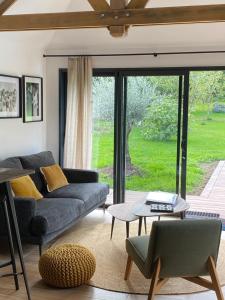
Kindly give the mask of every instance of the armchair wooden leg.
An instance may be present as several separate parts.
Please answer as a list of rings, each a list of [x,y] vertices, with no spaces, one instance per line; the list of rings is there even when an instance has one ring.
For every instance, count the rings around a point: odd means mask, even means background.
[[[131,257],[129,256],[128,256],[126,268],[124,278],[124,280],[127,280],[129,277],[131,270],[133,262]]]
[[[208,262],[209,272],[211,277],[213,288],[215,291],[218,300],[224,300],[224,298],[219,281],[218,275],[216,269],[215,263],[213,257],[210,256],[208,260]]]
[[[216,295],[218,300],[224,300],[224,298],[220,285],[217,273],[215,264],[214,259],[210,256],[208,259],[208,266],[209,272],[211,279],[211,281],[205,279],[201,277],[188,277],[184,278],[184,279],[199,285],[211,290],[215,291]]]
[[[160,276],[161,264],[160,258],[159,258],[156,263],[155,269],[152,277],[149,293],[148,300],[153,300],[156,292],[157,292],[158,289],[157,288],[158,282],[160,281],[159,274]]]

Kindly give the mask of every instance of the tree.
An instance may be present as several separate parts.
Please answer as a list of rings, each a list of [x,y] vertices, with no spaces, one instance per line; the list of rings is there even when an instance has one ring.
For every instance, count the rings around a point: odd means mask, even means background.
[[[176,76],[153,76],[148,78],[148,79],[154,87],[154,96],[152,99],[152,101],[147,109],[143,120],[141,124],[142,129],[142,133],[145,138],[149,140],[168,140],[173,137],[177,130],[178,99],[179,89],[179,78]]]
[[[146,114],[142,122],[142,129],[143,135],[146,139],[151,140],[157,140],[162,141],[171,139],[175,135],[177,131],[177,112],[178,108],[177,99],[173,97],[169,97],[167,96],[154,100],[147,109]]]
[[[132,174],[133,169],[130,152],[129,147],[129,139],[132,129],[136,126],[140,125],[145,115],[147,107],[149,106],[154,96],[155,92],[155,88],[148,79],[148,77],[144,77],[137,76],[139,77],[128,77],[127,82],[127,107],[126,130],[126,163],[127,175]]]
[[[154,88],[151,84],[147,77],[141,77],[128,77],[127,82],[127,104],[126,127],[126,164],[127,174],[131,174],[133,169],[129,147],[129,137],[132,130],[134,126],[138,126],[144,117],[145,111],[148,106],[149,105],[154,94]],[[111,77],[95,77],[93,84],[93,99],[94,97],[93,115],[94,119],[109,121],[113,121],[114,117],[114,79]]]
[[[206,104],[208,108],[208,118],[211,111],[212,113],[212,104],[219,100],[223,99],[224,98],[225,88],[225,75],[223,71],[194,71],[196,72],[191,72],[190,81],[190,110],[193,110],[197,104]]]
[[[113,121],[114,119],[114,95],[115,85],[114,78],[112,77],[94,77],[93,82],[93,118],[94,120],[98,120]]]
[[[148,79],[150,82],[155,88],[155,92],[156,98],[159,96],[164,97],[168,96],[169,97],[173,97],[177,99],[178,99],[179,85],[179,77],[177,76],[150,76],[152,77],[148,77]]]

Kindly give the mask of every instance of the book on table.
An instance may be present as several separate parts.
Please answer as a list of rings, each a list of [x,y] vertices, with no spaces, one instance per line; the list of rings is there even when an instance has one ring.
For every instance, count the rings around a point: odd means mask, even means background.
[[[161,204],[170,205],[174,206],[176,203],[178,196],[177,194],[173,193],[164,192],[158,191],[154,191],[156,192],[149,192],[146,198],[146,204],[150,205],[153,204]]]
[[[154,204],[154,203],[150,205],[150,208],[151,212],[162,213],[172,213],[174,210],[174,208],[172,204]]]

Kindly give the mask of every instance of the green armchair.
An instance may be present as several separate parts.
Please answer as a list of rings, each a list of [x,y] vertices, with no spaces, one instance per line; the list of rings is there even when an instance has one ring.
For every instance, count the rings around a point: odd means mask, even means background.
[[[148,300],[152,300],[162,286],[170,278],[175,277],[179,277],[215,291],[218,300],[224,300],[217,274],[216,265],[221,235],[221,222],[218,220],[178,220],[174,221],[157,221],[153,222],[152,228],[150,236],[139,236],[126,239],[126,248],[128,256],[124,280],[128,280],[133,261],[142,273],[147,279],[151,279],[151,282]],[[210,275],[211,281],[205,279],[200,276]]]

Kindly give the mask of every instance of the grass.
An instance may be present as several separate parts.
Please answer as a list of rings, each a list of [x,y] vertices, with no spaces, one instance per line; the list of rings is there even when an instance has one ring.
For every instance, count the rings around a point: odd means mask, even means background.
[[[175,191],[176,173],[176,137],[169,141],[158,142],[145,140],[142,135],[140,128],[134,128],[130,135],[129,144],[132,162],[141,172],[142,176],[129,176],[126,180],[126,189],[139,191],[160,190]],[[201,184],[204,177],[204,171],[201,166],[201,164],[225,159],[225,114],[221,113],[211,113],[209,117],[205,106],[197,107],[191,115],[189,121],[188,152],[187,183],[187,191],[192,192]],[[111,176],[107,176],[101,169],[113,166],[113,123],[100,122],[98,129],[94,131],[93,142],[93,167],[100,170],[100,180],[107,182],[112,186],[113,182]]]

